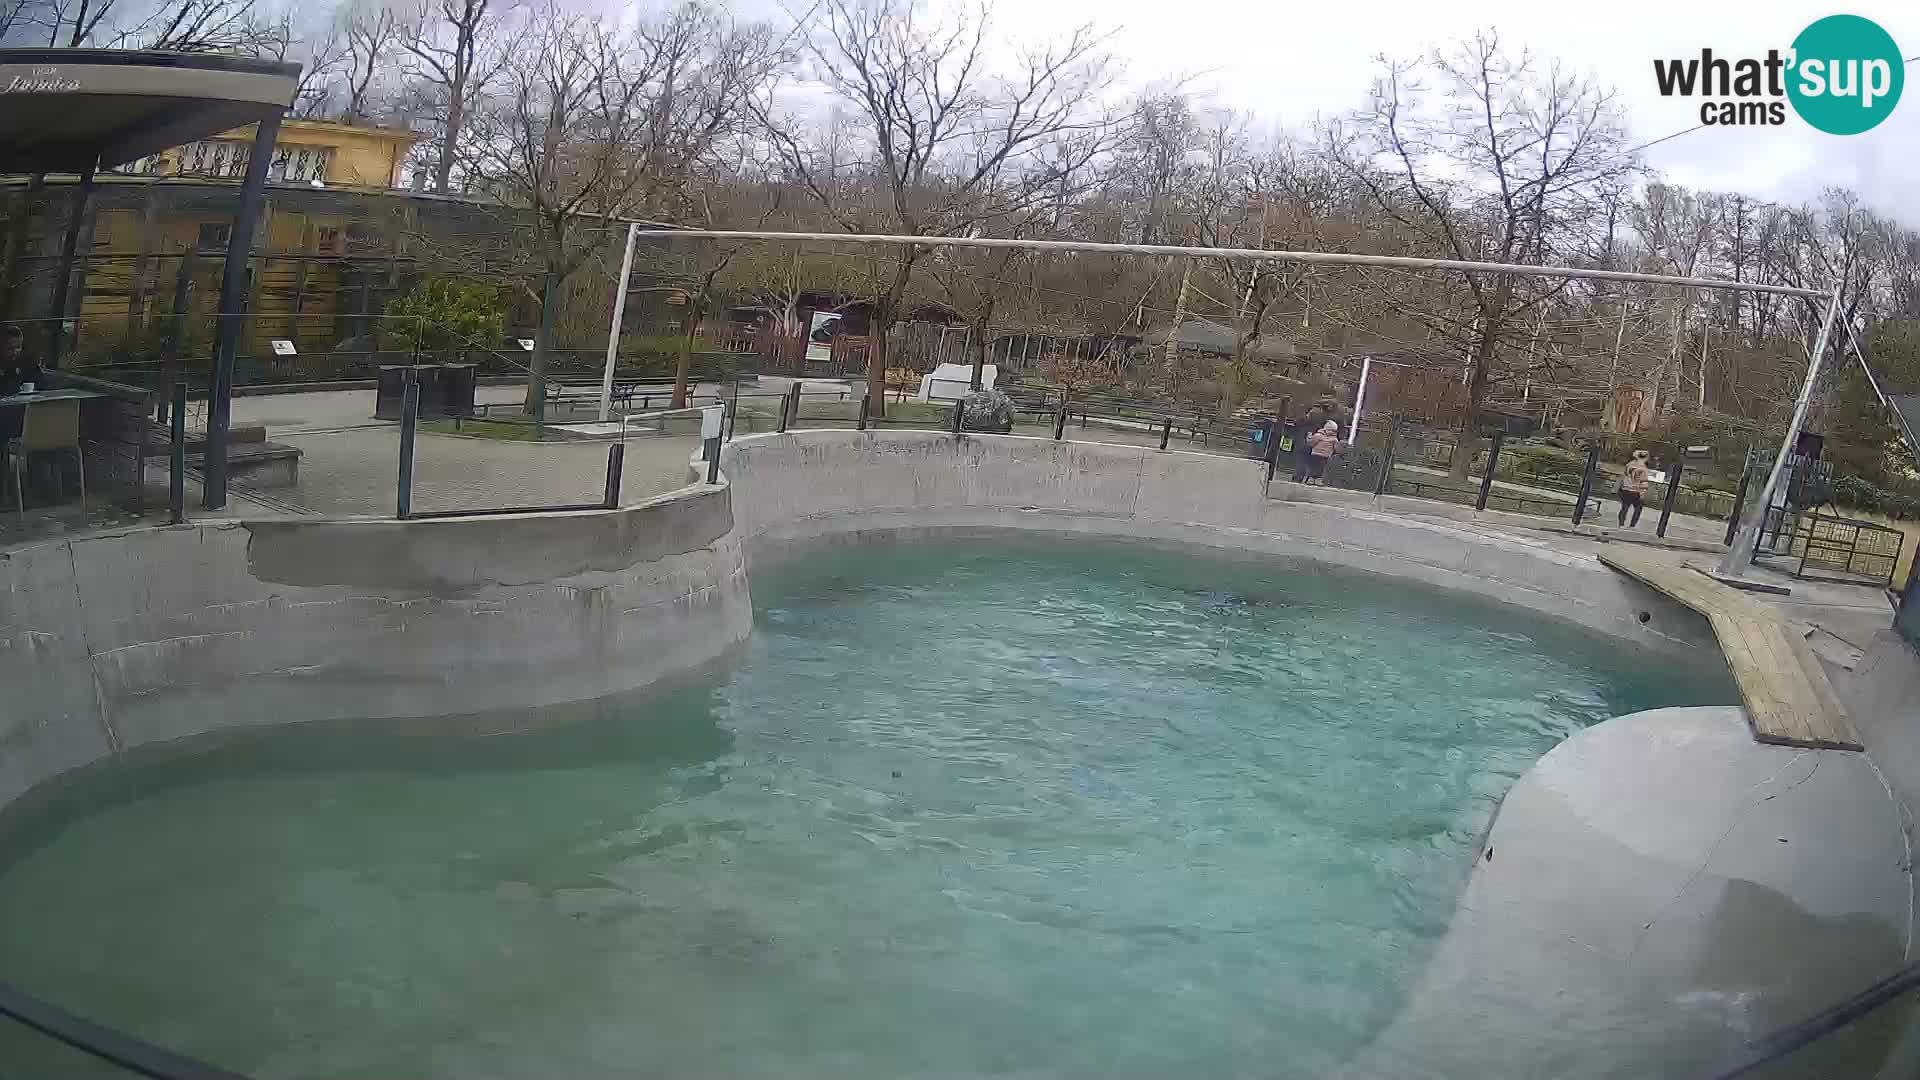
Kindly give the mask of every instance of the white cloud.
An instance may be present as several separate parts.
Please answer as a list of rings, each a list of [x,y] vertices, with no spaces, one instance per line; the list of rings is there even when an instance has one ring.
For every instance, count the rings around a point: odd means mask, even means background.
[[[1136,86],[1184,75],[1221,105],[1253,110],[1264,123],[1294,128],[1362,104],[1373,76],[1375,54],[1410,55],[1490,27],[1510,46],[1557,59],[1616,88],[1627,108],[1636,142],[1653,140],[1698,123],[1698,101],[1660,97],[1654,84],[1652,62],[1657,57],[1696,55],[1703,46],[1729,56],[1763,55],[1769,47],[1784,49],[1807,23],[1836,11],[1826,3],[1736,0],[1617,0],[1601,5],[1548,4],[1533,0],[1486,0],[1470,8],[1427,0],[1368,0],[1362,3],[1281,4],[1231,0],[1050,0],[1047,4],[1001,0],[992,16],[999,32],[1026,40],[1054,36],[1084,22],[1116,30],[1112,45]],[[1702,129],[1648,150],[1648,162],[1675,182],[1795,203],[1812,199],[1827,185],[1852,186],[1876,209],[1920,227],[1920,85],[1920,63],[1909,65],[1909,84],[1893,116],[1870,133],[1851,137],[1825,136],[1791,116],[1782,128]],[[1869,0],[1846,9],[1881,23],[1909,56],[1920,55],[1920,4]]]

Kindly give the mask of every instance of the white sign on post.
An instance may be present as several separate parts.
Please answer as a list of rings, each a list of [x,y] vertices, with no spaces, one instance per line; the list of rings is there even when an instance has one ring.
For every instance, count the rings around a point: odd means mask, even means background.
[[[722,423],[724,412],[724,406],[711,406],[702,409],[701,426],[701,436],[703,440],[716,439],[722,436]]]
[[[517,339],[519,344],[524,351],[531,352],[535,349],[535,343],[534,339],[525,338]]]
[[[275,355],[284,356],[298,355],[293,341],[287,339],[271,339],[271,345]]]

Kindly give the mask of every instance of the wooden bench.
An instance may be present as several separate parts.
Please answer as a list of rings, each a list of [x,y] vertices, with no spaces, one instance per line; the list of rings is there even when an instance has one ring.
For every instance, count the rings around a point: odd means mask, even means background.
[[[1863,750],[1860,737],[1819,662],[1798,633],[1775,609],[1688,566],[1676,565],[1642,553],[1602,553],[1596,556],[1602,563],[1706,615],[1742,695],[1755,740],[1782,745],[1849,750]]]

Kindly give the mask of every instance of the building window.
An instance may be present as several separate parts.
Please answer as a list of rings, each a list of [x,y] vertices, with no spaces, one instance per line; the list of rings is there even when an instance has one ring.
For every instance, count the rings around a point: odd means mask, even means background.
[[[319,254],[334,255],[344,255],[344,247],[340,229],[335,226],[318,226],[317,231],[317,249]]]
[[[198,227],[198,235],[195,248],[200,251],[225,251],[229,243],[231,235],[231,225],[227,223],[201,223]]]

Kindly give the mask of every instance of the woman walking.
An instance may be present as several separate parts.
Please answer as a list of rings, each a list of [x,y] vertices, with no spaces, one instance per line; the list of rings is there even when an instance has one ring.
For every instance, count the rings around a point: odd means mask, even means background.
[[[1648,464],[1648,452],[1644,450],[1635,450],[1623,476],[1619,491],[1619,505],[1618,524],[1623,527],[1636,528],[1643,506],[1643,499],[1649,483],[1651,470]],[[1631,508],[1631,522],[1629,522],[1629,508]]]
[[[1315,432],[1308,437],[1309,467],[1308,484],[1318,483],[1324,485],[1324,475],[1329,460],[1339,446],[1338,425],[1334,420],[1328,420]]]

